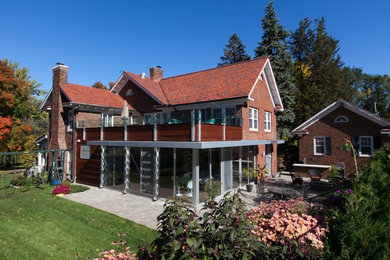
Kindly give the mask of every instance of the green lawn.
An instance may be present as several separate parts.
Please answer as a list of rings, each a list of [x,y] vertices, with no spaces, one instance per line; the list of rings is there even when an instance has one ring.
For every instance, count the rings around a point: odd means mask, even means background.
[[[52,187],[47,187],[43,190],[33,188],[24,193],[18,191],[10,198],[0,197],[0,259],[73,259],[78,258],[83,259],[96,257],[98,252],[116,247],[110,244],[115,240],[124,239],[135,252],[139,245],[151,242],[157,235],[157,231],[94,208],[51,195]],[[128,235],[124,237],[118,237],[117,234],[122,232]]]

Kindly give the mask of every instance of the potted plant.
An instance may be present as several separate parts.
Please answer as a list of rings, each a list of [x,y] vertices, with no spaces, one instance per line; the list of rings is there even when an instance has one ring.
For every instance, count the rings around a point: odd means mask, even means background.
[[[264,164],[263,168],[260,164],[258,164],[256,177],[258,186],[258,189],[260,192],[264,192],[264,183],[266,175],[268,172],[268,170]]]
[[[257,175],[256,170],[252,168],[248,168],[250,169],[243,169],[243,173],[247,178],[247,183],[246,187],[248,192],[252,192],[253,186],[253,185],[254,184],[250,183],[250,179],[252,179],[256,177]]]

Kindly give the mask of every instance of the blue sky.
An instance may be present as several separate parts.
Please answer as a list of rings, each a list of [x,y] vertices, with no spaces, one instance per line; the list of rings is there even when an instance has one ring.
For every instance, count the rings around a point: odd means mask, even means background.
[[[52,67],[59,61],[69,66],[69,82],[88,85],[100,80],[105,84],[118,78],[122,70],[127,70],[135,73],[148,72],[149,67],[159,65],[163,67],[165,77],[215,67],[230,36],[235,32],[247,46],[247,52],[252,56],[262,35],[261,22],[268,1],[213,1],[209,0],[185,1],[85,1],[35,1],[2,1],[1,6],[2,25],[0,45],[0,59],[8,58],[29,68],[33,78],[42,83],[42,89],[50,90],[52,79]],[[313,19],[325,16],[328,33],[340,41],[340,54],[346,65],[358,67],[371,74],[390,74],[390,1],[334,0],[274,0],[277,14],[282,24],[289,30],[296,29],[300,20],[306,17]]]

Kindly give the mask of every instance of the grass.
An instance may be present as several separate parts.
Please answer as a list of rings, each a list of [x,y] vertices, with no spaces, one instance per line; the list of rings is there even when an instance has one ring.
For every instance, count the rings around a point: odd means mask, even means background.
[[[157,235],[156,231],[109,213],[84,205],[51,195],[52,187],[48,186],[43,189],[32,188],[26,192],[16,191],[12,197],[0,197],[0,259],[77,259],[96,258],[98,253],[106,249],[117,249],[110,244],[115,240],[124,239],[135,252],[140,245],[151,242]],[[124,237],[116,236],[122,232],[128,235]]]

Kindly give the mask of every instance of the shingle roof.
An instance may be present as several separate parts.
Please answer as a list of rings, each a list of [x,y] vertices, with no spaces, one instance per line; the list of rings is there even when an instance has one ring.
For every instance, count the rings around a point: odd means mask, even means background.
[[[222,67],[210,69],[162,79],[158,81],[153,80],[147,77],[142,78],[140,75],[126,71],[124,73],[140,87],[159,102],[164,105],[178,105],[201,102],[212,101],[244,97],[248,97],[260,73],[263,69],[269,57],[267,57],[257,59],[233,64]],[[280,109],[283,106],[278,105]]]
[[[136,74],[131,72],[125,71],[126,74],[135,81],[138,85],[142,87],[159,101],[163,104],[168,104],[167,98],[166,97],[158,82],[146,77],[143,78]]]
[[[72,103],[87,104],[108,107],[119,108],[123,108],[124,100],[123,98],[105,89],[99,89],[77,84],[67,83],[65,86],[61,86],[61,89],[64,93],[70,100]],[[129,106],[130,110],[132,108]]]
[[[177,105],[191,103],[246,97],[248,96],[267,60],[267,58],[263,58],[234,64],[218,68],[209,69],[173,77],[161,79],[159,83],[170,105]]]

